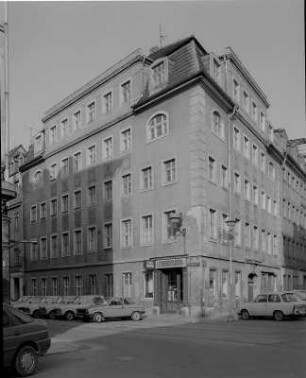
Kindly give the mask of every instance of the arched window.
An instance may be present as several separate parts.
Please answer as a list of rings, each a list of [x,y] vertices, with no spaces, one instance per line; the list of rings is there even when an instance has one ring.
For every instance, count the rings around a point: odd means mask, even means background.
[[[147,125],[147,139],[150,141],[160,138],[168,134],[168,118],[166,114],[162,113],[157,113],[159,114],[154,115],[149,121]]]
[[[224,137],[224,133],[223,122],[220,113],[217,111],[213,111],[212,116],[212,129],[215,134],[222,138]]]
[[[34,189],[41,187],[43,184],[43,177],[42,172],[43,171],[40,170],[36,171],[33,175],[33,185]]]

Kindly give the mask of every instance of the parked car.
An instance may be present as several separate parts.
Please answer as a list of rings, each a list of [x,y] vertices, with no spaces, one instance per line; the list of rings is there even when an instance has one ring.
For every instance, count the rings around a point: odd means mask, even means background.
[[[3,352],[3,364],[6,369],[12,367],[18,375],[23,377],[31,375],[36,371],[38,363],[38,358],[46,353],[50,347],[51,343],[47,326],[45,321],[41,319],[35,319],[7,304],[3,304]]]
[[[46,310],[45,312],[44,304],[48,302],[46,297],[39,296],[36,296],[32,297],[23,303],[19,304],[21,305],[16,306],[17,309],[24,312],[29,315],[34,316],[32,317],[37,318],[42,317],[46,315]]]
[[[19,300],[13,301],[11,302],[11,306],[17,308],[22,305],[28,302],[32,297],[33,296],[23,296],[18,299]]]
[[[298,298],[304,301],[306,301],[306,290],[291,290],[290,292],[294,293]]]
[[[67,320],[74,320],[77,315],[77,309],[81,307],[88,307],[93,305],[97,305],[104,302],[105,300],[103,296],[97,295],[85,295],[83,296],[78,296],[73,298],[73,300],[69,301],[67,302],[69,303],[62,303],[58,304],[57,311],[58,309],[58,313],[60,313],[60,317],[64,317]]]
[[[273,317],[275,320],[280,321],[287,317],[295,318],[300,317],[306,317],[306,304],[301,300],[292,292],[272,292],[258,295],[253,302],[248,302],[241,304],[238,313],[242,319],[246,320],[252,317]]]
[[[65,297],[56,296],[52,296],[50,297],[46,297],[46,299],[44,302],[40,303],[44,310],[43,315],[50,318],[51,319],[55,319],[61,315],[61,311],[62,310],[58,309],[59,304],[64,303],[65,299]]]
[[[130,318],[136,321],[141,320],[145,312],[144,306],[138,305],[130,298],[124,298],[114,297],[110,298],[103,303],[99,305],[95,306],[91,306],[83,308],[79,308],[77,311],[77,316],[82,318],[86,321],[102,322],[102,321],[113,318]]]

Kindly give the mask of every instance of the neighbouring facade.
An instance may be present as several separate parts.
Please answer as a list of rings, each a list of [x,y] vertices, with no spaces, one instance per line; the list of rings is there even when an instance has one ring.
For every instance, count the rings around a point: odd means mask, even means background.
[[[137,50],[46,112],[41,132],[36,135],[32,150],[21,168],[23,188],[23,238],[38,242],[27,246],[24,267],[25,293],[33,295],[74,295],[100,293],[106,296],[117,295],[130,296],[158,312],[185,311],[193,316],[228,307],[230,299],[241,300],[251,299],[257,292],[282,288],[291,268],[299,278],[291,284],[296,287],[306,287],[306,210],[305,206],[306,178],[305,161],[287,150],[268,120],[269,100],[230,47],[220,56],[207,52],[194,36],[160,49],[153,49],[148,56]],[[291,247],[299,257],[292,266],[285,257],[284,238],[295,232],[295,220],[290,220],[290,228],[283,220],[283,200],[295,195],[294,206],[299,209],[299,239]],[[298,190],[285,189],[283,170],[285,166],[299,178]],[[181,214],[182,231],[175,234],[170,222],[173,214]],[[229,228],[227,220],[235,220],[233,229]]]

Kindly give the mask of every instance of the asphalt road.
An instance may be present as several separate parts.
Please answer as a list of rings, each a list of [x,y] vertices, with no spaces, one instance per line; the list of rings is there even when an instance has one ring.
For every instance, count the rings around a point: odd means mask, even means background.
[[[192,323],[176,319],[172,322],[164,318],[152,320],[146,319],[140,322],[124,321],[115,321],[99,324],[84,324],[80,322],[49,321],[53,345],[49,354],[41,360],[36,378],[88,378],[114,378],[144,377],[151,378],[178,378],[182,377],[193,378],[249,378],[306,378],[306,320],[277,322],[270,320],[235,321],[231,322],[207,320],[196,323]]]

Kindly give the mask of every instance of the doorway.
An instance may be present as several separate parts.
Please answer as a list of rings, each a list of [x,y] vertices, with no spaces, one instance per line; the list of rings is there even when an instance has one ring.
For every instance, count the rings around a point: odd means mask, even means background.
[[[182,306],[183,298],[183,275],[182,268],[178,268],[174,269],[166,269],[162,270],[162,280],[163,294],[161,308],[162,312],[178,312]]]
[[[253,301],[254,297],[254,285],[255,277],[257,277],[257,275],[253,273],[252,273],[248,275],[248,301]]]

